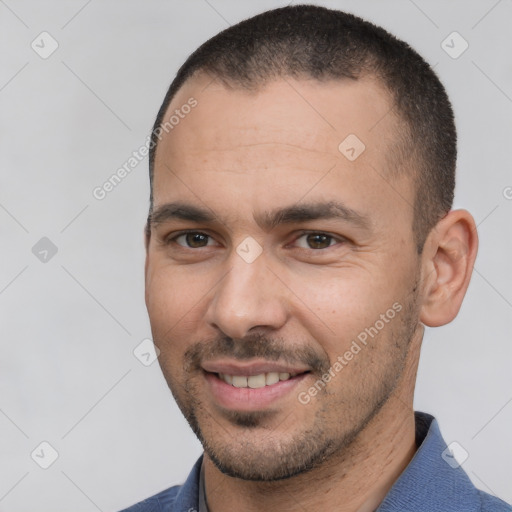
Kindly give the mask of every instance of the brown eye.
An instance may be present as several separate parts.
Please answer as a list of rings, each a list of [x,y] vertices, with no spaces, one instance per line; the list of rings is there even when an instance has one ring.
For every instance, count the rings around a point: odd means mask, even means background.
[[[309,233],[305,233],[298,237],[295,241],[296,246],[302,249],[308,249],[319,250],[326,249],[342,241],[335,237],[331,235],[325,233],[319,232],[313,232]]]
[[[308,247],[312,249],[322,249],[326,248],[330,246],[333,239],[331,236],[324,234],[310,234],[306,235],[306,239]]]
[[[180,235],[175,238],[176,243],[184,247],[193,248],[201,248],[206,246],[211,245],[210,240],[210,236],[203,233],[197,232],[191,232]]]

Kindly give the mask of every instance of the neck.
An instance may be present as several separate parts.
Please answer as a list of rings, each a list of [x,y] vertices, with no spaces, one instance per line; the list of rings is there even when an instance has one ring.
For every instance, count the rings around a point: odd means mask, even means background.
[[[243,510],[249,512],[265,510],[294,511],[298,508],[306,510],[328,510],[334,507],[341,512],[372,512],[376,510],[394,483],[413,457],[417,448],[415,442],[415,420],[412,406],[419,348],[413,341],[409,355],[409,363],[400,384],[388,401],[344,453],[335,455],[315,469],[288,479],[274,482],[258,482],[242,480],[225,475],[219,471],[208,456],[204,454],[205,483],[209,512],[227,512]]]

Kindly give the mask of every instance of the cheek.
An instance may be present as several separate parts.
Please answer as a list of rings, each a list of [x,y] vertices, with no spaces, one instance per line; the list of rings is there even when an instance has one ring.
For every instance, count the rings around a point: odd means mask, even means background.
[[[179,342],[185,335],[190,334],[197,327],[201,317],[201,309],[206,299],[204,291],[210,288],[203,279],[191,272],[184,272],[169,266],[153,267],[149,266],[146,284],[146,303],[154,337],[156,342],[169,339],[173,339],[173,346],[179,347]]]
[[[323,277],[295,276],[293,289],[296,295],[295,308],[295,316],[317,342],[321,344],[332,360],[349,348],[352,341],[362,332],[374,325],[379,319],[381,314],[385,314],[400,295],[398,290],[372,276],[365,272],[354,275],[347,272],[342,275],[327,275]]]

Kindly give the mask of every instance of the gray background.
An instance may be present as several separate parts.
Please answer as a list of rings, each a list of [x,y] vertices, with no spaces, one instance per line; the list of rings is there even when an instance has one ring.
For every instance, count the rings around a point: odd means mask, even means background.
[[[115,511],[175,483],[182,482],[201,450],[174,403],[156,363],[145,367],[132,353],[137,345],[151,336],[144,303],[142,231],[148,206],[147,158],[140,163],[103,201],[94,198],[91,191],[110,177],[146,139],[163,96],[180,63],[204,40],[246,16],[290,2],[202,1],[0,0],[0,145],[0,228],[1,232],[0,299],[1,344],[0,377],[0,511]],[[459,139],[458,183],[455,206],[469,208],[479,225],[481,247],[469,292],[458,318],[449,326],[427,331],[420,366],[415,407],[436,415],[447,443],[456,441],[470,454],[463,466],[477,486],[512,502],[512,386],[510,328],[512,301],[511,240],[512,178],[509,158],[512,111],[512,39],[510,27],[512,4],[511,0],[453,1],[338,1],[318,3],[351,11],[381,25],[413,45],[435,68],[448,88],[457,116]],[[46,30],[60,45],[52,55],[43,60],[30,46]],[[469,48],[455,60],[440,45],[455,30],[469,43]],[[31,249],[43,237],[49,238],[59,251],[43,263]],[[52,455],[44,447],[29,455],[46,440],[60,455],[47,470],[38,466]]]

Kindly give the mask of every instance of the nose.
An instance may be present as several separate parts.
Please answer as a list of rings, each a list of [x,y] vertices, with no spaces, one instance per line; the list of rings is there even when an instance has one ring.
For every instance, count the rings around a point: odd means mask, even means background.
[[[288,316],[286,292],[286,288],[269,267],[263,252],[252,264],[244,261],[235,251],[229,261],[230,269],[221,280],[216,288],[206,313],[206,320],[208,324],[221,331],[229,337],[241,339],[251,331],[256,329],[277,330],[285,324]]]

